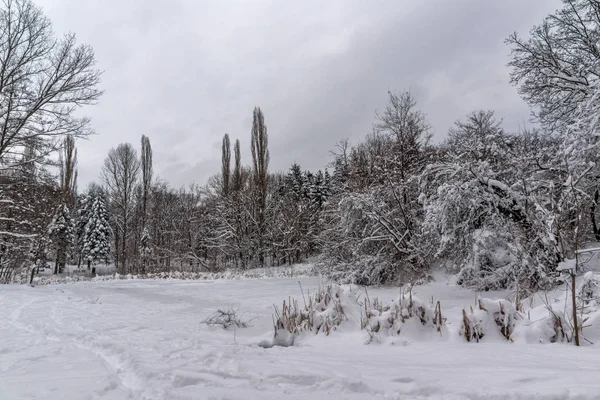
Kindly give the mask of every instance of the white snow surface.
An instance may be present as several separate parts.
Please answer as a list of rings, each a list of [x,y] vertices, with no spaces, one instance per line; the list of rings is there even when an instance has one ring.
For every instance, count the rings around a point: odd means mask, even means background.
[[[365,344],[366,333],[357,329],[340,329],[329,336],[301,336],[292,347],[261,348],[256,344],[273,336],[272,319],[273,303],[278,305],[289,296],[301,298],[299,280],[304,290],[313,292],[319,284],[318,278],[178,281],[120,280],[31,287],[27,285],[7,285],[0,287],[0,399],[283,399],[492,399],[600,399],[600,344],[578,348],[570,344],[549,344],[497,341],[467,343],[458,334],[462,307],[474,304],[477,294],[439,281],[414,289],[421,299],[440,298],[448,329],[444,340],[401,336],[381,344]],[[252,326],[246,329],[228,330],[211,328],[201,322],[218,308],[236,308],[245,319],[252,319]],[[369,289],[369,296],[388,301],[398,296],[399,289]],[[505,293],[485,293],[485,297],[502,298]]]

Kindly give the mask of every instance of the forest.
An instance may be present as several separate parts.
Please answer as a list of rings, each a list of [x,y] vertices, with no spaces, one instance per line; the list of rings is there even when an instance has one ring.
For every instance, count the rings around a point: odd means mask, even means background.
[[[512,83],[532,110],[533,126],[509,133],[494,110],[475,110],[458,118],[442,142],[433,142],[427,112],[419,107],[418,98],[403,88],[387,93],[388,105],[373,116],[372,131],[355,144],[341,137],[320,171],[309,171],[291,160],[288,171],[275,171],[269,168],[269,134],[283,136],[286,132],[268,132],[268,110],[255,107],[248,131],[234,134],[251,136],[251,159],[241,159],[240,141],[225,133],[222,140],[222,167],[204,184],[175,189],[154,172],[151,139],[143,134],[139,143],[119,143],[107,154],[96,183],[80,189],[77,183],[77,140],[94,137],[92,123],[79,112],[101,101],[101,76],[92,47],[78,43],[74,34],[57,37],[41,9],[28,0],[4,0],[0,14],[0,283],[11,283],[47,267],[60,274],[68,263],[90,271],[97,265],[113,264],[120,274],[141,274],[164,271],[213,271],[296,264],[311,261],[318,271],[337,281],[365,285],[386,285],[426,280],[434,268],[444,268],[466,287],[488,290],[515,287],[525,295],[555,285],[559,263],[577,257],[577,250],[600,239],[598,202],[600,198],[599,132],[600,80],[600,4],[591,0],[565,0],[557,13],[547,16],[525,36],[515,33],[505,39],[511,55],[507,62]]]

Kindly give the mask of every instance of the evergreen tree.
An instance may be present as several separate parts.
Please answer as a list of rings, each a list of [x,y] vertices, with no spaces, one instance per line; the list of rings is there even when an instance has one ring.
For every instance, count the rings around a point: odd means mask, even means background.
[[[88,270],[93,262],[100,261],[108,262],[110,255],[110,247],[111,233],[108,214],[103,198],[100,196],[96,196],[93,201],[90,212],[89,219],[85,227],[83,238],[83,248],[82,253],[84,258],[87,262]]]
[[[311,186],[313,185],[314,179],[314,175],[309,171],[305,171],[302,177],[302,197],[306,200],[310,200],[311,198]]]
[[[296,199],[300,199],[302,196],[303,180],[303,176],[301,168],[299,164],[293,163],[291,167],[287,177],[289,185]]]
[[[48,230],[48,234],[56,252],[56,260],[54,272],[55,274],[63,271],[66,264],[67,250],[68,246],[73,242],[74,230],[73,221],[69,209],[66,204],[62,204],[57,207]]]
[[[88,224],[90,216],[93,203],[93,197],[87,194],[80,196],[79,203],[77,212],[75,232],[76,238],[76,245],[78,257],[78,265],[81,266],[81,262],[83,258],[83,254],[84,236],[87,223]]]
[[[323,189],[323,193],[325,198],[325,200],[330,197],[332,193],[331,180],[332,180],[330,175],[327,169],[326,168],[324,175]]]
[[[320,210],[322,206],[325,201],[324,186],[324,178],[323,174],[320,169],[315,176],[312,184],[310,190],[310,194],[311,202]]]

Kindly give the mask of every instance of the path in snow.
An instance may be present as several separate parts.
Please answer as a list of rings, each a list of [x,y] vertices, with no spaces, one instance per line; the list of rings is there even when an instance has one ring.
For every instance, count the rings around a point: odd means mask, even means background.
[[[395,345],[364,345],[364,332],[334,332],[331,337],[313,337],[300,341],[296,347],[264,349],[255,344],[272,335],[272,305],[290,296],[301,297],[297,279],[266,279],[262,280],[207,281],[121,281],[37,287],[17,286],[0,286],[0,399],[281,399],[355,399],[376,398],[399,399],[587,399],[600,398],[600,351],[595,347],[577,348],[567,345],[523,345],[503,343],[466,344],[459,340],[431,343],[414,342]],[[473,304],[474,293],[438,283],[417,289],[422,298],[439,295],[449,321],[458,316],[462,305]],[[251,328],[226,331],[210,328],[200,322],[218,307],[236,307],[248,318],[256,318]],[[379,295],[385,300],[393,299],[398,290],[369,290],[370,297]],[[313,290],[319,282],[315,279],[301,279],[303,288]]]

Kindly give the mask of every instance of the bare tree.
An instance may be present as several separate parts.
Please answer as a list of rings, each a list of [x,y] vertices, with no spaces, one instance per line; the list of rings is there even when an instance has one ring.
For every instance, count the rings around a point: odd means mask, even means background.
[[[76,111],[82,106],[95,103],[102,93],[98,88],[101,72],[95,66],[95,57],[91,47],[77,44],[73,33],[57,39],[53,34],[50,20],[29,0],[2,0],[0,4],[0,170],[4,176],[0,186],[0,197],[2,221],[0,244],[0,269],[5,265],[8,277],[13,269],[18,267],[23,259],[18,253],[26,246],[25,241],[35,240],[41,243],[48,224],[46,215],[51,216],[55,201],[66,195],[67,191],[61,190],[63,196],[49,197],[41,190],[47,180],[48,172],[38,166],[49,162],[49,156],[62,147],[64,138],[68,135],[78,137],[92,134],[88,118],[75,117]],[[75,179],[74,165],[72,161],[68,175],[69,192],[73,192]],[[23,186],[35,193],[33,197],[19,195]],[[39,199],[46,203],[37,208],[32,207]]]
[[[224,197],[228,197],[230,187],[230,183],[231,167],[230,168],[231,157],[230,140],[228,134],[225,134],[223,138],[222,149],[222,193]]]
[[[400,174],[400,179],[405,180],[410,170],[419,164],[419,159],[422,155],[422,151],[425,145],[427,145],[431,137],[430,131],[430,127],[426,119],[426,115],[421,111],[416,109],[417,104],[410,92],[405,91],[398,94],[389,92],[389,102],[382,114],[376,114],[376,122],[374,127],[374,131],[389,136],[394,142],[393,144],[396,155],[393,161]]]
[[[28,0],[3,0],[0,6],[0,168],[10,168],[19,164],[21,149],[34,144],[39,153],[36,161],[42,161],[52,152],[60,148],[64,135],[86,136],[92,133],[89,127],[89,118],[78,118],[73,114],[81,106],[95,103],[102,93],[97,87],[101,73],[95,66],[95,57],[92,48],[86,45],[76,45],[75,34],[69,34],[59,39],[54,37],[50,20],[44,16],[41,9]]]
[[[114,208],[115,241],[117,258],[120,252],[121,270],[125,272],[128,268],[127,261],[129,247],[128,242],[131,232],[130,224],[134,215],[135,205],[134,191],[138,180],[138,175],[140,167],[140,163],[135,150],[130,143],[121,144],[115,149],[111,149],[105,161],[101,174],[102,179],[108,188],[111,196],[111,202]],[[116,263],[118,268],[118,257]]]
[[[475,161],[489,160],[494,160],[498,158],[498,148],[500,143],[505,145],[504,137],[506,136],[501,126],[502,120],[496,119],[494,111],[490,110],[477,110],[468,114],[465,120],[457,120],[454,127],[449,129],[447,145],[456,156],[457,158]]]
[[[153,171],[152,154],[152,150],[149,138],[142,134],[141,143],[141,158],[142,180],[142,230],[146,226],[148,198],[152,181]]]
[[[233,179],[232,185],[234,191],[239,191],[242,186],[242,168],[241,163],[240,142],[237,138],[234,146],[235,166],[234,164]]]
[[[265,228],[265,219],[266,205],[268,186],[268,166],[269,160],[268,141],[267,126],[265,125],[263,113],[259,107],[255,107],[253,114],[253,122],[251,134],[251,149],[253,161],[253,176],[258,203],[257,218],[258,254],[260,266],[264,266],[264,240],[266,235]]]
[[[597,45],[599,39],[600,17],[600,3],[596,0],[563,0],[563,8],[545,18],[541,24],[532,28],[529,39],[524,39],[514,33],[505,41],[511,48],[511,59],[509,65],[512,69],[511,80],[519,89],[519,93],[535,110],[535,116],[547,127],[554,129],[569,126],[573,121],[573,116],[579,104],[591,95],[591,87],[600,77],[598,66],[600,59],[600,51]]]
[[[75,144],[75,138],[71,135],[67,135],[64,140],[63,148],[60,154],[60,185],[63,195],[63,201],[70,207],[72,207],[74,202],[74,198],[77,192],[77,150]]]

